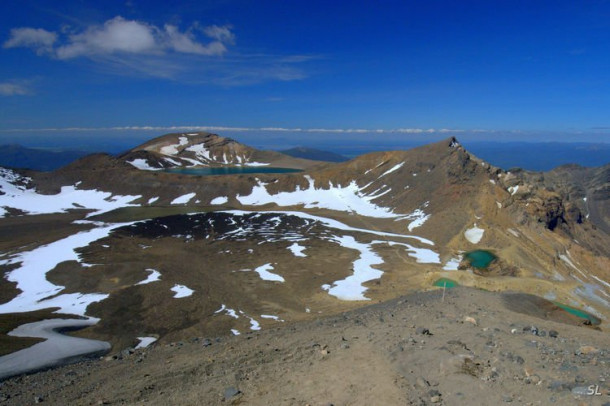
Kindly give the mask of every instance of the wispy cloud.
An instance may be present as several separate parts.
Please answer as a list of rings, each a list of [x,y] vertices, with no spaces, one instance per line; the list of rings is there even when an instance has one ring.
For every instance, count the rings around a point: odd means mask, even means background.
[[[10,37],[3,45],[4,48],[10,48],[25,47],[30,48],[35,51],[38,55],[52,54],[54,45],[57,40],[57,34],[43,29],[38,29],[25,27],[23,28],[15,28],[11,30]]]
[[[377,129],[341,128],[294,128],[272,127],[237,127],[215,126],[197,125],[187,126],[127,126],[105,127],[74,127],[52,128],[24,129],[10,129],[0,130],[0,132],[29,132],[33,131],[50,132],[56,132],[60,131],[71,132],[112,131],[168,131],[172,132],[195,131],[203,131],[212,132],[216,131],[237,132],[258,132],[299,133],[322,133],[345,134],[442,134],[474,132],[491,132],[487,130],[440,129],[428,128],[429,129],[415,128]]]
[[[19,96],[30,95],[34,93],[31,87],[31,80],[15,80],[13,81],[0,82],[0,96]]]
[[[142,75],[170,79],[193,84],[214,84],[226,86],[241,86],[270,81],[291,81],[305,79],[307,75],[300,65],[319,57],[306,55],[249,55],[231,51],[237,40],[231,25],[219,25],[202,26],[196,22],[184,30],[170,23],[161,26],[117,16],[100,24],[92,25],[80,31],[63,30],[54,32],[39,28],[24,27],[11,29],[9,39],[3,43],[3,48],[29,48],[39,55],[65,61],[82,58],[92,61],[97,69],[110,74],[133,75]]]
[[[25,27],[12,29],[9,39],[3,44],[4,48],[24,47],[33,49],[39,55],[48,54],[60,59],[67,59],[105,55],[160,55],[172,52],[213,56],[219,56],[227,52],[226,45],[234,43],[234,35],[231,31],[229,26],[211,26],[200,29],[197,23],[182,33],[177,26],[167,24],[161,27],[139,21],[123,19],[120,15],[100,25],[94,25],[89,27],[82,32],[74,33],[60,37],[58,33],[38,28]],[[206,44],[196,36],[196,32],[202,32],[209,40]]]

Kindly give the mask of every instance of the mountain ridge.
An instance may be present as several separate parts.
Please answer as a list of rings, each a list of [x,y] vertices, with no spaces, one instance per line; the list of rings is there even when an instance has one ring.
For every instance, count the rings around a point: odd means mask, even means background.
[[[608,282],[610,268],[608,234],[596,224],[609,213],[606,195],[609,166],[594,169],[564,168],[552,173],[508,172],[490,165],[467,151],[454,137],[408,151],[372,152],[343,163],[312,165],[300,173],[193,176],[134,168],[132,151],[117,157],[101,154],[89,156],[51,173],[21,172],[32,179],[3,183],[0,204],[8,217],[0,220],[0,233],[12,236],[0,245],[3,252],[19,255],[23,246],[41,250],[34,241],[44,241],[36,229],[15,226],[35,216],[24,215],[35,206],[20,203],[25,199],[40,199],[50,210],[37,215],[54,219],[54,235],[72,238],[76,226],[84,233],[105,232],[99,239],[75,248],[79,254],[75,260],[50,265],[45,277],[68,292],[96,292],[109,296],[88,306],[87,314],[100,319],[99,323],[79,332],[79,336],[107,340],[117,349],[134,344],[134,337],[153,336],[162,343],[203,334],[223,335],[259,328],[272,328],[278,321],[266,315],[290,322],[312,319],[317,311],[331,314],[359,307],[368,300],[383,301],[398,297],[406,291],[429,290],[438,278],[448,278],[462,285],[497,291],[518,291],[542,296],[580,308],[606,320],[610,314]],[[492,270],[474,272],[462,253],[474,250],[491,250],[498,257]],[[153,152],[162,148],[185,149],[198,144],[181,144],[179,133],[150,143]],[[192,296],[176,299],[171,290],[177,286],[189,287]],[[18,281],[2,287],[3,298],[19,293]],[[154,271],[161,275],[155,283],[140,284]],[[5,275],[11,275],[18,263],[4,268]],[[230,156],[220,149],[209,157]],[[94,273],[84,264],[96,264]],[[134,316],[126,321],[124,309]],[[570,177],[561,171],[575,171]]]

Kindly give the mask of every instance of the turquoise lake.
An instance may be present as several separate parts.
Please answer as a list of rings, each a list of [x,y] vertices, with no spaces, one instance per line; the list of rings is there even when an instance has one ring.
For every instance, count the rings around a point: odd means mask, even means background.
[[[164,170],[164,172],[197,176],[221,175],[242,174],[278,173],[291,173],[302,172],[302,170],[289,168],[268,167],[264,167],[214,167],[192,168],[172,168]]]
[[[464,255],[465,257],[473,267],[481,269],[486,268],[498,257],[489,251],[483,250],[476,250],[467,253]]]

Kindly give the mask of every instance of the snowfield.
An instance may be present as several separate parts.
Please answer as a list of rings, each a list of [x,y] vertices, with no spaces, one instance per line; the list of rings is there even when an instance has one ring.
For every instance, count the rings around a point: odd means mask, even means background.
[[[161,276],[160,272],[154,269],[146,269],[146,271],[150,272],[150,273],[146,279],[142,281],[137,283],[136,285],[141,285],[148,284],[154,282],[159,281]]]
[[[375,265],[383,264],[382,258],[375,253],[371,248],[370,244],[366,244],[358,242],[351,236],[334,236],[332,240],[343,247],[353,249],[360,252],[360,256],[353,264],[353,274],[342,280],[336,281],[330,285],[326,284],[321,287],[330,294],[342,300],[371,300],[364,296],[364,292],[368,289],[361,284],[369,281],[380,278],[384,272],[371,267]]]
[[[194,292],[193,290],[183,285],[176,284],[170,289],[175,293],[173,297],[176,298],[182,298],[191,296]]]
[[[172,200],[171,203],[172,205],[179,204],[186,204],[195,197],[196,193],[192,192],[178,197]]]
[[[329,185],[329,189],[316,189],[312,178],[306,175],[305,177],[309,183],[308,188],[303,190],[298,187],[292,192],[282,192],[272,195],[266,190],[266,185],[259,180],[258,184],[254,186],[249,196],[236,196],[237,200],[244,205],[258,206],[273,203],[279,206],[302,206],[306,208],[316,208],[350,212],[365,216],[381,218],[391,218],[400,216],[393,213],[391,209],[375,205],[370,201],[380,196],[368,196],[360,192],[365,188],[359,188],[355,181],[344,187]]]
[[[51,271],[60,263],[66,261],[73,261],[82,262],[74,249],[85,246],[109,235],[113,229],[134,223],[124,223],[108,225],[79,233],[27,252],[23,252],[4,262],[8,264],[17,264],[21,266],[7,274],[6,279],[11,282],[15,282],[21,293],[10,301],[0,305],[0,313],[18,313],[57,307],[56,313],[72,314],[81,316],[85,316],[87,306],[92,303],[107,299],[108,294],[94,293],[85,294],[79,293],[59,294],[65,287],[52,284],[46,278],[47,272]]]
[[[139,206],[139,204],[132,204],[134,200],[141,198],[141,195],[112,195],[112,193],[95,190],[86,190],[77,189],[77,186],[63,186],[59,194],[51,195],[38,194],[35,190],[15,185],[17,182],[27,180],[10,170],[0,168],[0,189],[4,194],[0,195],[0,217],[5,217],[7,208],[17,209],[30,214],[44,214],[65,212],[70,209],[83,209],[94,210],[88,216],[98,215],[121,207],[134,206]]]
[[[478,244],[482,238],[485,230],[480,228],[475,224],[474,227],[471,228],[465,231],[464,234],[465,238],[471,243],[474,244]]]
[[[302,252],[307,248],[303,246],[302,246],[295,242],[291,246],[287,247],[293,254],[294,256],[299,257],[306,257],[308,256]]]
[[[254,269],[255,272],[258,273],[261,279],[266,281],[270,281],[285,282],[285,279],[281,276],[268,271],[274,269],[272,265],[268,263]]]
[[[228,197],[226,196],[220,196],[211,200],[210,204],[215,205],[219,205],[226,204],[228,201]]]

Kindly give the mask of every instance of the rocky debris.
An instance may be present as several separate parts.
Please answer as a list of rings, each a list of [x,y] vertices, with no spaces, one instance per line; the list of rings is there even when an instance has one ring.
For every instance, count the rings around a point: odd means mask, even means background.
[[[455,288],[448,291],[443,303],[436,292],[410,295],[408,300],[386,302],[343,314],[232,337],[228,336],[217,342],[213,339],[187,339],[132,352],[128,349],[122,359],[113,358],[116,362],[84,362],[26,376],[12,378],[0,383],[0,400],[7,404],[32,404],[34,396],[42,396],[45,404],[291,404],[303,405],[346,404],[360,405],[381,404],[453,404],[484,405],[502,403],[571,405],[591,399],[582,389],[595,385],[599,388],[601,404],[607,399],[610,379],[610,353],[606,333],[579,326],[563,325],[512,312],[503,307],[497,295],[464,288]],[[464,313],[476,319],[478,326],[464,320]],[[552,337],[551,331],[561,330],[561,336]]]

